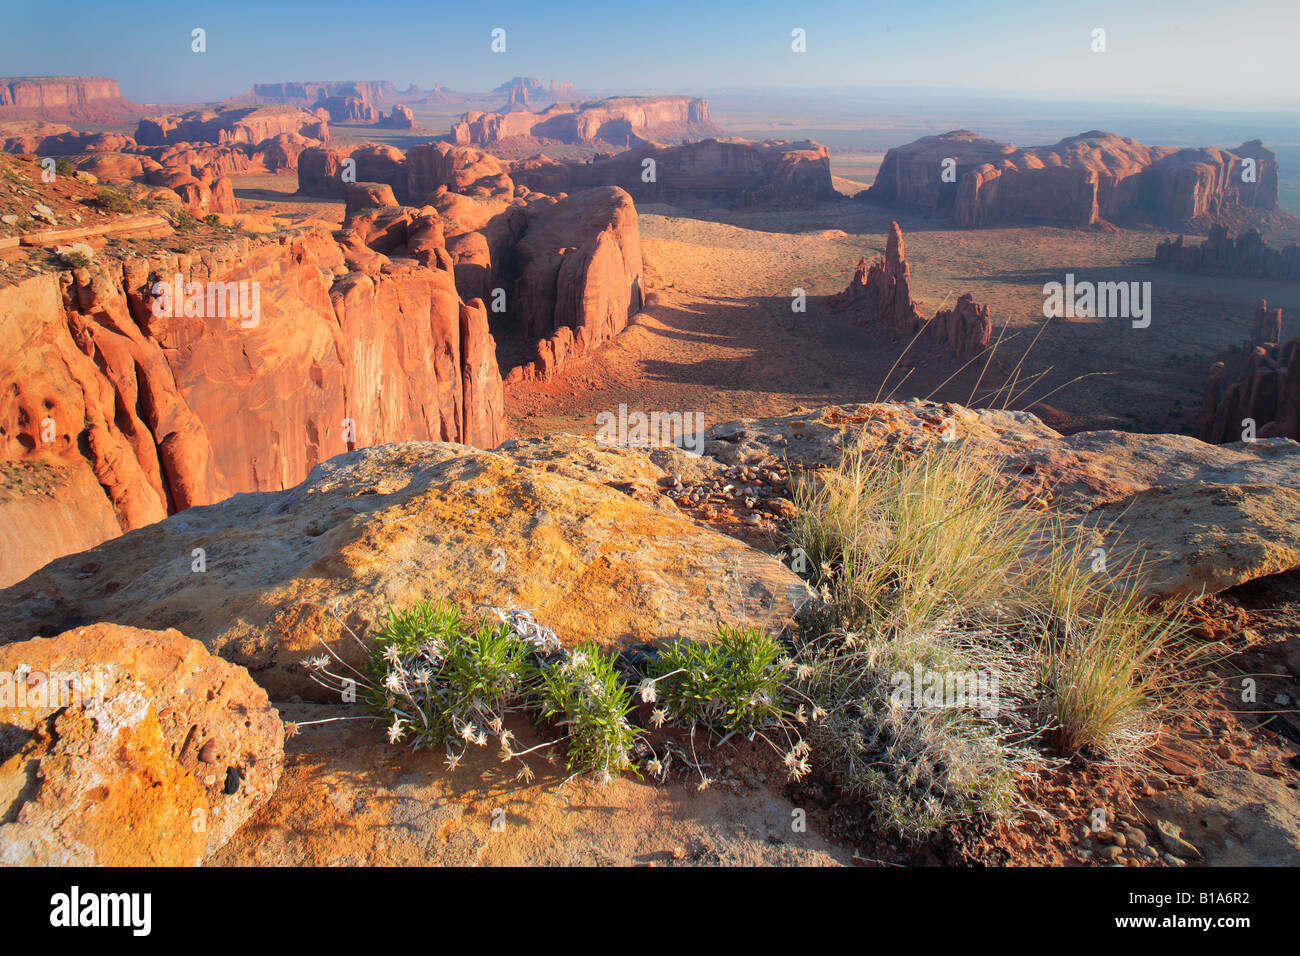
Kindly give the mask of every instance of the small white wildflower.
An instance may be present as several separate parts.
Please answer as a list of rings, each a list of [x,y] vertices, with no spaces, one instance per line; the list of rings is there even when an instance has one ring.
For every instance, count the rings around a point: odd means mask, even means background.
[[[391,664],[396,665],[400,663],[400,653],[395,645],[390,644],[385,649],[383,656],[386,661]]]
[[[800,664],[796,670],[796,679],[803,681],[812,676],[813,672],[812,667],[806,664]]]
[[[450,771],[456,770],[461,759],[461,754],[458,753],[454,754],[448,754],[445,763],[446,768]]]
[[[702,778],[697,786],[697,792],[701,792],[709,788],[713,782],[711,778],[706,776]]]
[[[651,714],[650,721],[653,727],[657,728],[662,727],[668,717],[667,711],[663,708],[655,708]]]
[[[638,692],[642,700],[647,703],[655,703],[657,699],[657,689],[655,680],[649,678],[642,680],[638,688]]]
[[[387,732],[388,738],[390,744],[395,744],[400,741],[405,731],[405,721],[399,718],[395,718],[393,724],[389,727]]]

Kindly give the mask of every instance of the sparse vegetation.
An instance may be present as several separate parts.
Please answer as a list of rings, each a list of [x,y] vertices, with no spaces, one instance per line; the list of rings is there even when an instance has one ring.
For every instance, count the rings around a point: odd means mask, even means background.
[[[938,449],[914,460],[850,452],[841,465],[798,483],[791,541],[806,553],[812,582],[825,599],[821,608],[808,615],[795,659],[798,688],[824,716],[808,729],[815,750],[845,791],[869,800],[878,825],[915,839],[971,814],[1003,810],[1012,803],[1014,768],[1036,752],[1030,741],[1051,741],[1060,757],[1132,758],[1164,701],[1162,653],[1178,647],[1178,617],[1146,610],[1140,597],[1140,567],[1113,558],[1111,571],[1095,569],[1096,533],[1018,502],[999,477],[997,466],[957,449]],[[915,676],[925,675],[941,688],[977,674],[993,700],[918,702],[899,693]]]
[[[117,213],[130,213],[133,207],[130,199],[123,193],[110,187],[102,186],[97,190],[93,203],[103,211]]]

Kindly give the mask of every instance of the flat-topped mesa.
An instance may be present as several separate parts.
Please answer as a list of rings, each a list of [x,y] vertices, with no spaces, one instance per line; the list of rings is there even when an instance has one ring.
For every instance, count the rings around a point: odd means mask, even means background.
[[[917,336],[916,345],[923,349],[949,352],[961,359],[980,354],[988,345],[992,329],[988,306],[976,304],[971,293],[963,294],[952,309],[942,310],[930,319],[924,317],[910,293],[910,267],[905,260],[903,235],[897,222],[892,222],[887,240],[885,255],[870,263],[864,258],[859,261],[852,279],[844,291],[829,298],[831,306],[853,311],[861,324],[897,337]]]
[[[227,106],[214,109],[208,109],[150,117],[140,120],[134,138],[141,146],[168,145],[181,143],[238,144],[257,144],[282,134],[295,134],[323,142],[329,141],[328,114],[287,106]]]
[[[1233,240],[1226,225],[1218,224],[1211,228],[1205,241],[1197,245],[1186,245],[1181,234],[1177,239],[1159,242],[1155,254],[1155,265],[1169,270],[1204,275],[1235,275],[1278,280],[1300,281],[1300,246],[1291,243],[1280,249],[1267,245],[1258,229],[1249,229]]]
[[[686,96],[648,96],[644,97],[619,97],[581,103],[556,103],[537,113],[521,109],[509,109],[497,112],[468,112],[451,129],[451,139],[458,145],[490,146],[506,139],[525,137],[586,145],[604,143],[623,148],[651,141],[714,135],[720,131],[709,119],[707,100]],[[509,89],[527,91],[521,85]]]
[[[490,449],[507,437],[501,379],[483,302],[460,300],[436,211],[427,206],[388,224],[386,253],[364,248],[358,221],[339,241],[323,230],[269,239],[229,238],[201,231],[187,240],[202,251],[114,259],[104,256],[69,273],[46,272],[0,289],[0,460],[0,490],[16,468],[47,476],[52,495],[0,495],[0,583],[16,580],[61,554],[85,548],[192,506],[215,503],[233,493],[285,489],[297,483],[319,462],[355,447],[405,440],[457,441]]]
[[[428,91],[424,91],[413,84],[405,91],[398,91],[391,81],[318,81],[311,82],[257,83],[244,98],[248,100],[313,108],[323,100],[332,97],[352,97],[376,104],[416,101],[428,95]]]
[[[40,77],[0,78],[0,119],[20,118],[31,119],[109,123],[136,118],[142,113],[141,108],[123,97],[116,81],[106,76],[54,76]]]
[[[536,190],[553,194],[598,186],[617,186],[625,190],[639,203],[703,203],[720,206],[777,205],[798,206],[836,199],[838,195],[832,184],[828,148],[812,141],[792,142],[770,140],[759,143],[738,139],[708,139],[675,146],[649,144],[588,162],[557,162],[544,157],[513,163],[510,170],[515,181]],[[644,175],[652,168],[653,179]]]
[[[1254,139],[1234,149],[1148,146],[1114,134],[1092,131],[1069,137],[1052,146],[1018,148],[961,130],[920,139],[887,152],[872,187],[858,196],[906,205],[970,228],[1020,221],[1070,226],[1091,226],[1103,220],[1113,223],[1144,222],[1177,226],[1219,215],[1232,208],[1266,211],[1277,209],[1278,169],[1276,154]]]
[[[1197,419],[1198,434],[1202,440],[1213,443],[1237,442],[1257,438],[1284,437],[1300,440],[1300,336],[1282,342],[1282,309],[1270,309],[1266,300],[1261,299],[1257,304],[1249,338],[1240,346],[1231,347],[1223,359],[1214,364],[1207,378],[1201,411]]]

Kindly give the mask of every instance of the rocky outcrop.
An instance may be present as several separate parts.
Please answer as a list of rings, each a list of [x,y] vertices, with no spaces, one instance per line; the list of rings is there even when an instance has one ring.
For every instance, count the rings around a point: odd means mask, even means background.
[[[1216,443],[1241,441],[1245,435],[1257,438],[1284,437],[1300,440],[1300,337],[1282,342],[1282,309],[1270,310],[1266,300],[1259,300],[1249,336],[1240,347],[1231,347],[1222,360],[1216,362],[1208,375],[1201,411],[1197,419],[1198,433],[1203,440]]]
[[[142,111],[138,105],[123,98],[116,80],[103,76],[56,76],[48,77],[0,78],[0,119],[16,118],[97,123],[115,123],[138,118]]]
[[[329,141],[328,119],[319,114],[293,107],[275,106],[228,106],[146,118],[140,121],[134,138],[141,146],[179,144],[257,144],[282,134],[296,134],[323,142]]]
[[[976,409],[913,400],[905,403],[830,406],[768,419],[747,419],[715,426],[706,432],[705,454],[727,464],[757,465],[769,461],[836,464],[847,446],[912,456],[948,445],[997,464],[1016,499],[1084,521],[1094,528],[1116,564],[1125,555],[1141,556],[1147,596],[1156,600],[1216,593],[1238,584],[1300,567],[1300,444],[1280,438],[1228,445],[1207,444],[1190,436],[1103,431],[1061,435],[1028,412]]]
[[[874,200],[900,203],[971,229],[1019,220],[1069,226],[1089,226],[1104,220],[1114,223],[1147,222],[1174,227],[1239,206],[1264,211],[1277,209],[1278,173],[1276,154],[1255,140],[1234,149],[1154,147],[1108,133],[1093,131],[1067,138],[1052,146],[1019,148],[962,130],[924,138],[888,151],[872,187],[859,195]]]
[[[45,274],[0,289],[0,328],[7,346],[0,354],[0,460],[49,463],[68,476],[63,482],[91,497],[93,484],[122,532],[187,508],[219,501],[229,493],[286,488],[301,480],[315,464],[346,448],[402,439],[456,440],[491,448],[506,437],[499,380],[482,307],[462,308],[434,209],[428,207],[391,257],[368,250],[360,257],[323,232],[272,240],[215,242],[200,252],[102,261],[66,275]],[[29,520],[21,548],[0,556],[0,580],[13,581],[60,553],[68,539],[42,532],[66,519],[59,502],[27,494],[23,511],[4,511]],[[179,301],[153,293],[160,281],[183,288]]]
[[[212,656],[198,643],[173,630],[149,631],[103,623],[70,630],[51,639],[39,638],[0,645],[0,681],[6,682],[0,719],[0,865],[194,866],[221,846],[275,790],[282,770],[284,731],[276,710],[244,669]]]
[[[341,123],[377,124],[381,116],[380,112],[367,100],[354,96],[331,96],[320,100],[315,104],[315,108],[325,110],[329,115],[330,121]]]
[[[513,442],[494,453],[443,443],[401,443],[350,452],[323,463],[300,486],[281,492],[241,496],[162,521],[82,555],[59,559],[0,596],[8,612],[0,622],[0,642],[57,629],[71,615],[153,628],[184,624],[209,651],[247,667],[273,699],[330,700],[299,662],[328,648],[355,665],[361,650],[341,623],[364,635],[390,604],[401,606],[442,595],[471,610],[479,603],[528,607],[570,646],[589,640],[613,649],[666,638],[707,639],[719,621],[779,630],[812,592],[776,558],[686,518],[658,489],[666,470],[688,470],[695,459],[675,448],[655,452],[601,445],[589,438],[561,437]],[[186,556],[197,546],[207,551],[206,572],[194,573]]]
[[[992,329],[988,306],[976,304],[970,292],[962,295],[952,309],[942,310],[930,319],[923,317],[910,293],[910,267],[905,260],[903,239],[898,222],[893,222],[887,240],[885,254],[869,264],[865,258],[860,260],[848,287],[828,300],[833,307],[851,310],[862,324],[896,337],[916,338],[915,346],[921,349],[948,352],[962,359],[980,354],[988,345]]]
[[[4,152],[43,156],[63,156],[80,153],[97,152],[117,152],[133,150],[137,145],[132,138],[121,133],[76,131],[65,125],[38,121],[17,120],[0,123],[0,147]]]
[[[643,265],[636,212],[630,195],[615,186],[582,191],[558,200],[543,198],[525,208],[525,232],[514,250],[519,277],[514,287],[515,313],[528,339],[535,343],[535,359],[510,371],[508,381],[550,378],[571,357],[580,355],[614,338],[643,304]]]
[[[355,147],[309,147],[300,153],[298,159],[298,193],[321,198],[344,199],[346,183],[343,174],[346,160],[351,159],[355,165],[353,181],[382,183],[390,186],[399,200],[408,201],[406,157],[396,147],[369,144]]]
[[[619,97],[579,104],[557,102],[541,112],[528,112],[525,101],[510,100],[522,107],[494,113],[468,112],[450,130],[454,144],[490,147],[504,139],[523,137],[586,145],[601,143],[626,148],[656,140],[669,140],[692,136],[715,136],[719,129],[709,120],[707,100],[685,96],[651,96],[647,97]],[[512,90],[523,90],[523,86],[510,86]]]
[[[648,145],[589,162],[557,162],[543,157],[513,164],[510,172],[515,181],[539,192],[558,193],[602,185],[623,187],[638,203],[801,206],[837,198],[831,179],[828,148],[811,141],[792,143],[781,141],[752,142],[738,139],[711,139],[672,147]],[[653,180],[646,181],[652,168]]]
[[[409,107],[402,104],[395,104],[389,116],[380,118],[375,125],[382,128],[406,130],[415,129],[416,125],[414,114]]]
[[[1267,279],[1300,281],[1300,246],[1292,243],[1279,250],[1265,243],[1259,230],[1249,229],[1234,240],[1224,224],[1212,227],[1207,238],[1198,245],[1184,245],[1184,236],[1157,243],[1155,255],[1155,265],[1169,270],[1204,275],[1237,275]]]

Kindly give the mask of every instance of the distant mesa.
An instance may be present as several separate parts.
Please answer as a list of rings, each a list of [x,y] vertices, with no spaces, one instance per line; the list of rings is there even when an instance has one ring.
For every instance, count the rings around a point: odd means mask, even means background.
[[[1052,146],[1019,148],[960,130],[920,139],[887,152],[872,187],[858,197],[902,204],[930,215],[949,218],[962,228],[977,228],[1019,221],[1066,226],[1143,223],[1178,227],[1241,208],[1265,212],[1277,209],[1278,169],[1276,154],[1254,139],[1234,149],[1147,146],[1110,133],[1091,131],[1064,139]]]
[[[200,143],[221,145],[234,143],[255,144],[284,133],[295,134],[325,142],[329,140],[328,115],[290,106],[228,106],[142,118],[136,129],[135,140],[142,146]]]
[[[638,203],[707,204],[718,206],[803,206],[839,198],[832,183],[828,148],[812,141],[792,142],[770,140],[760,143],[739,139],[708,139],[672,147],[652,142],[611,156],[598,157],[590,162],[556,161],[543,156],[514,163],[510,172],[517,182],[542,192],[557,193],[613,184],[627,190]],[[654,178],[646,182],[647,160],[653,160]]]
[[[1300,281],[1300,246],[1291,243],[1280,249],[1267,245],[1257,229],[1246,230],[1234,240],[1230,235],[1227,226],[1219,224],[1212,227],[1206,240],[1198,245],[1186,245],[1183,237],[1158,243],[1155,255],[1155,265],[1169,270],[1204,275],[1234,275],[1277,280]]]
[[[885,254],[869,264],[865,258],[860,260],[848,288],[828,300],[832,306],[850,310],[862,325],[896,337],[916,338],[915,345],[924,352],[948,353],[959,358],[969,358],[980,354],[989,344],[992,328],[988,307],[975,302],[972,293],[963,294],[952,309],[941,311],[927,320],[910,294],[910,266],[905,260],[903,236],[898,223],[893,221],[890,227]]]
[[[1252,438],[1285,437],[1300,441],[1300,336],[1282,343],[1282,309],[1270,309],[1266,300],[1260,299],[1257,305],[1249,336],[1240,347],[1231,347],[1222,359],[1214,364],[1207,378],[1201,411],[1197,421],[1199,438],[1210,443],[1238,442]],[[1247,427],[1253,427],[1253,434],[1246,434]]]
[[[124,98],[116,81],[105,76],[55,76],[49,77],[0,78],[0,120],[27,119],[57,122],[114,123],[137,119],[145,112],[142,107]]]
[[[721,131],[709,120],[707,100],[685,96],[620,97],[582,103],[555,103],[540,112],[530,112],[518,102],[517,97],[526,95],[530,88],[522,82],[507,87],[511,105],[499,112],[466,112],[451,129],[450,139],[458,145],[490,147],[503,140],[530,137],[536,140],[585,145],[607,144],[619,148],[642,145],[652,141],[716,135]]]

